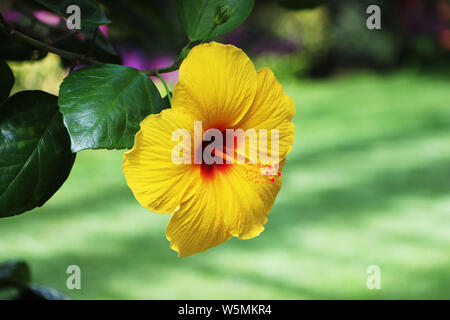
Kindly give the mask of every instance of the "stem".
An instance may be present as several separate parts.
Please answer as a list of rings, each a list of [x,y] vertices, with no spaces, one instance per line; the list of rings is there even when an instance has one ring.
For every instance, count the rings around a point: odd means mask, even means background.
[[[215,30],[218,25],[219,24],[214,23],[214,25],[211,29],[208,35],[202,40],[200,44],[202,44],[206,42],[211,36],[212,34]]]
[[[153,69],[144,71],[147,75],[154,76],[158,76],[158,74],[171,72],[175,71],[180,67],[181,63],[181,61],[177,60],[174,64],[168,67],[166,67],[158,69]]]
[[[172,105],[171,96],[170,90],[169,89],[165,81],[159,73],[156,73],[156,75],[162,83],[167,93],[167,96],[169,100],[170,106]]]
[[[86,54],[86,56],[90,56],[94,48],[96,39],[97,37],[97,35],[99,31],[99,27],[96,27],[96,28],[94,32],[93,37],[90,44],[89,48]]]

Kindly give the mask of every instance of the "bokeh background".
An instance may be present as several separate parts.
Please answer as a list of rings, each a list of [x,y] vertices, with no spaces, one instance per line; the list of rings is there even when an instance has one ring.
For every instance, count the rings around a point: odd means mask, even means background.
[[[18,257],[29,262],[35,283],[55,288],[76,299],[450,299],[450,4],[447,0],[359,1],[318,1],[301,10],[282,7],[274,1],[257,0],[253,12],[245,23],[217,41],[234,44],[244,49],[258,67],[270,66],[296,105],[296,140],[283,173],[283,187],[269,216],[265,231],[257,238],[243,241],[235,239],[205,252],[186,258],[178,258],[164,236],[169,215],[156,215],[141,207],[128,188],[121,170],[122,151],[83,151],[79,153],[69,178],[60,190],[42,207],[25,214],[0,220],[0,262]],[[103,47],[96,52],[112,61],[143,69],[170,65],[186,40],[177,20],[173,1],[111,1],[101,1],[112,24],[102,29]],[[15,90],[40,89],[56,94],[69,66],[56,56],[30,51],[35,61],[20,61],[23,57],[13,56],[10,62],[16,77]],[[21,27],[51,34],[59,32],[64,23],[49,13],[24,1],[5,1],[1,4],[7,20]],[[381,6],[382,30],[368,30],[366,8],[370,3]],[[68,290],[66,268],[70,265],[81,266],[82,290]],[[381,290],[369,290],[366,285],[369,265],[378,265],[381,270]],[[89,42],[80,38],[59,40],[82,49]],[[175,72],[164,76],[173,88],[178,77]]]

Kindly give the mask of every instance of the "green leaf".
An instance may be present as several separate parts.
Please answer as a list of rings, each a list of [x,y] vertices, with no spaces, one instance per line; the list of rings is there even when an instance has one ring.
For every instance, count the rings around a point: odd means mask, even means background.
[[[0,109],[0,217],[6,217],[22,213],[44,204],[60,187],[67,178],[74,162],[75,156],[70,150],[70,140],[58,109],[56,96],[40,91],[23,91],[11,96]]]
[[[234,12],[230,19],[223,24],[217,26],[211,36],[211,38],[225,34],[243,23],[252,11],[254,4],[254,0],[176,0],[178,17],[188,37],[191,41],[204,40],[209,34],[214,25],[214,18],[219,4],[228,5],[231,12],[234,8]]]
[[[59,99],[59,106],[64,118],[64,122],[70,134],[72,151],[76,152],[86,149],[121,149],[133,147],[135,134],[139,129],[140,122],[150,114],[160,112],[164,107],[160,94],[155,86],[145,73],[136,69],[124,66],[109,64],[102,64],[88,67],[74,71],[64,81],[60,88]]]
[[[5,101],[6,101],[14,84],[15,79],[13,73],[9,67],[4,61],[0,60],[0,107],[1,105]]]
[[[27,285],[31,280],[30,271],[28,266],[26,262],[21,260],[10,260],[0,265],[0,288],[11,287],[22,287]]]
[[[277,3],[281,6],[290,9],[299,10],[308,9],[312,9],[316,7],[320,6],[326,3],[328,1],[326,0],[277,0]]]
[[[66,17],[70,16],[68,15],[66,9],[71,5],[76,5],[80,7],[81,15],[81,21],[88,24],[95,25],[102,25],[107,24],[111,22],[105,15],[98,4],[95,0],[34,0],[54,12],[62,16]]]

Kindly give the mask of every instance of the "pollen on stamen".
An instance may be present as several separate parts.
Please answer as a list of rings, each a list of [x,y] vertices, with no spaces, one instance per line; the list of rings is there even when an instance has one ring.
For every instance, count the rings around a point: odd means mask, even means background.
[[[257,164],[253,164],[246,166],[244,170],[248,181],[254,183],[263,184],[268,183],[272,183],[276,182],[276,177],[281,176],[281,172],[277,171],[278,164],[274,164],[269,162],[261,162]]]

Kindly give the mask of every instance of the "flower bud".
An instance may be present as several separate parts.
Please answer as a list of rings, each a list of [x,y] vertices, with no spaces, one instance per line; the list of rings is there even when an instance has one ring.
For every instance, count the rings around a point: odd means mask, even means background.
[[[229,5],[225,5],[221,3],[221,4],[218,5],[216,9],[216,14],[214,18],[214,22],[216,25],[220,25],[225,23],[226,22],[231,18],[235,11],[235,8],[230,8],[230,6]]]

